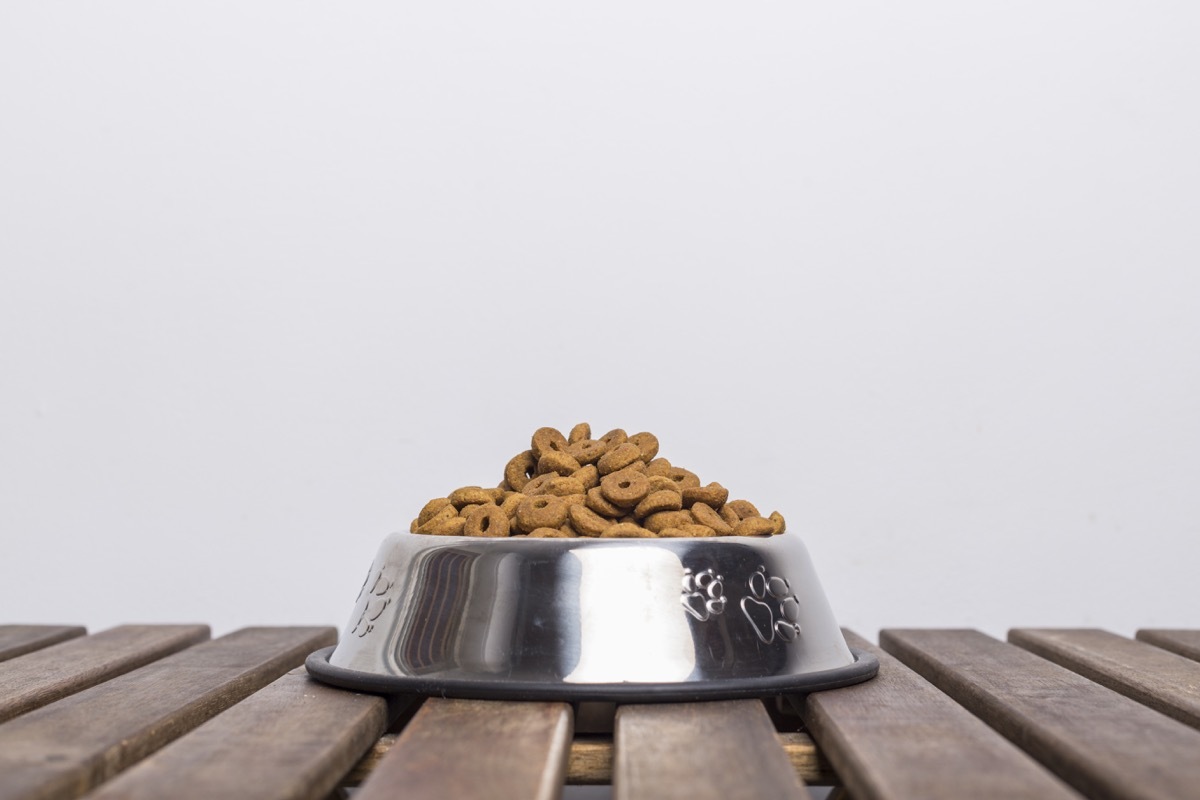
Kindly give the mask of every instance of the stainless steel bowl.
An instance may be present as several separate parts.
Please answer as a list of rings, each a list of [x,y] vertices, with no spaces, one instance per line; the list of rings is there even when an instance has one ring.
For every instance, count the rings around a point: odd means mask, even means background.
[[[351,618],[338,645],[311,654],[306,667],[319,680],[356,690],[494,699],[550,699],[637,702],[801,693],[859,682],[872,677],[879,667],[873,656],[847,648],[800,538],[793,534],[761,538],[728,537],[684,539],[553,539],[444,537],[396,533],[385,539],[360,591]]]

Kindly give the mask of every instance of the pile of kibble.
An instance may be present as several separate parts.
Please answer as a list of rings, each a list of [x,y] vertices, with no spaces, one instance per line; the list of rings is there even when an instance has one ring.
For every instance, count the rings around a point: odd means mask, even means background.
[[[576,537],[627,538],[739,536],[766,536],[784,533],[785,521],[777,511],[764,518],[748,500],[728,500],[728,491],[718,483],[703,485],[697,475],[658,456],[659,439],[648,431],[629,435],[617,428],[594,440],[587,422],[574,426],[567,436],[550,426],[538,429],[532,436],[531,448],[513,457],[504,469],[504,478],[497,488],[463,487],[427,503],[410,526],[411,533],[491,537],[570,538]]]

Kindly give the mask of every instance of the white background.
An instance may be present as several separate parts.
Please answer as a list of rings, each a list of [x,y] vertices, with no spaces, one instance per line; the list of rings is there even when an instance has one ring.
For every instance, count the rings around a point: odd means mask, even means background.
[[[840,621],[870,636],[884,626],[973,626],[1001,636],[1009,626],[1200,626],[1200,225],[1200,11],[1194,3],[651,3],[585,4],[4,3],[0,20],[0,622],[83,623],[95,630],[127,621],[211,621],[217,634],[247,624],[343,624],[378,542],[429,499],[464,484],[491,483],[540,424],[656,431],[667,457],[786,517],[810,548]]]

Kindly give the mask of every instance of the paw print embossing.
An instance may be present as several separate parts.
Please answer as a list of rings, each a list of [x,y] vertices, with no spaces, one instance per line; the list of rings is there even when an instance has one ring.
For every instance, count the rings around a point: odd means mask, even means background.
[[[350,633],[359,637],[364,637],[374,629],[374,622],[390,604],[392,599],[386,596],[394,583],[390,580],[383,577],[382,570],[371,569],[368,574],[361,589],[356,602],[356,610],[358,617]]]
[[[685,611],[696,619],[703,622],[724,612],[727,602],[723,592],[723,576],[716,574],[713,569],[705,569],[695,573],[688,567],[684,572],[682,593],[680,599]]]
[[[771,644],[778,638],[785,642],[795,641],[801,634],[799,622],[799,602],[786,579],[776,576],[769,576],[763,566],[749,577],[749,594],[741,600],[742,611],[760,640],[766,644]]]

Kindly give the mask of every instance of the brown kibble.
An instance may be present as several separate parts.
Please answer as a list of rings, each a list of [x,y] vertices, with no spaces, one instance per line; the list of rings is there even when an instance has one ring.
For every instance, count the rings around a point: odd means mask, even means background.
[[[775,524],[770,520],[759,517],[749,517],[741,520],[738,524],[733,527],[734,535],[739,536],[758,536],[771,535],[775,528]]]
[[[419,526],[418,519],[414,518],[410,524],[409,533],[416,533]]]
[[[700,524],[689,524],[665,529],[658,534],[662,538],[687,538],[712,537],[717,535],[715,531],[710,527]]]
[[[622,470],[640,459],[641,452],[636,445],[627,442],[617,446],[604,455],[597,463],[599,473],[603,476]]]
[[[535,529],[528,534],[528,538],[573,538],[572,536],[558,528],[542,527]]]
[[[591,431],[590,424],[583,422],[572,427],[567,437],[568,444],[573,444],[583,440],[587,440],[591,438]]]
[[[550,451],[543,454],[538,462],[537,467],[538,472],[543,474],[553,472],[563,476],[567,476],[581,468],[581,464],[573,457],[563,451]]]
[[[691,512],[697,523],[710,527],[720,536],[733,535],[733,527],[725,520],[710,506],[702,502],[697,502],[691,506]]]
[[[650,515],[643,520],[643,526],[657,533],[669,527],[680,527],[695,523],[695,519],[688,510],[658,512]]]
[[[498,507],[502,509],[510,520],[514,517],[518,506],[527,496],[518,492],[513,492],[504,498],[504,499]]]
[[[561,498],[569,507],[575,505],[586,506],[586,493],[579,493],[577,494],[564,495]]]
[[[677,484],[681,490],[688,488],[698,488],[701,484],[698,476],[690,471],[679,467],[671,467],[665,475]]]
[[[737,514],[739,519],[743,520],[753,517],[761,517],[761,515],[755,506],[747,500],[734,500],[726,502],[726,507],[730,508]]]
[[[440,518],[436,517],[424,526],[425,532],[435,535],[442,535],[457,536],[462,535],[465,527],[466,520],[463,517],[456,516],[447,518]]]
[[[594,464],[614,447],[607,443],[596,440],[586,439],[568,445],[566,452],[582,464]]]
[[[670,511],[676,511],[682,509],[682,501],[679,493],[671,490],[662,490],[648,493],[645,498],[638,503],[634,511],[634,515],[639,518],[643,518],[657,512]]]
[[[625,431],[618,428],[610,431],[600,438],[599,441],[604,442],[611,449],[626,442],[628,438]]]
[[[623,510],[619,507],[614,505],[604,497],[601,488],[598,486],[587,491],[586,496],[586,506],[598,514],[611,519],[615,519],[623,514]]]
[[[545,473],[537,476],[528,482],[522,490],[523,493],[530,496],[545,494],[547,485],[554,479],[560,477],[555,473]]]
[[[451,505],[449,498],[441,497],[430,500],[420,511],[417,518],[418,526],[422,525],[428,521],[443,508]]]
[[[612,524],[611,520],[603,517],[583,505],[570,505],[568,511],[569,519],[574,529],[582,536],[597,537],[608,527]]]
[[[603,531],[600,538],[656,538],[654,533],[634,523],[617,523],[610,526]]]
[[[451,505],[447,503],[425,522],[418,527],[418,533],[427,534],[434,533],[439,523],[452,519],[457,518],[457,510]]]
[[[559,530],[566,534],[571,538],[578,538],[579,536],[578,532],[573,527],[568,517],[568,521],[561,526]]]
[[[647,496],[649,488],[647,478],[641,474],[627,470],[607,474],[601,481],[600,488],[604,498],[614,505],[626,509],[636,506],[643,499]]]
[[[583,486],[585,491],[599,485],[600,476],[597,467],[593,464],[588,464],[571,474],[571,477],[580,480]]]
[[[778,535],[784,533],[786,530],[786,525],[784,517],[777,511],[773,511],[768,518],[775,526],[775,530],[773,531],[773,535]]]
[[[543,427],[536,430],[531,439],[531,450],[535,459],[540,459],[546,452],[559,451],[565,451],[568,442],[561,432],[552,427]]]
[[[714,509],[720,509],[728,499],[728,490],[718,483],[713,482],[703,487],[690,487],[684,488],[682,494],[684,507],[689,507],[698,502],[702,502]]]
[[[478,506],[465,517],[463,535],[482,537],[508,537],[510,526],[508,516],[502,508],[493,504]]]
[[[671,462],[665,458],[656,458],[648,462],[647,467],[647,474],[653,476],[666,476],[672,468]]]
[[[480,503],[474,504],[467,504],[458,509],[458,516],[465,518],[469,515],[469,513],[475,509],[483,507],[487,505],[493,505],[490,503],[486,504]]]
[[[564,477],[555,475],[544,485],[542,493],[561,497],[571,495],[584,493],[584,488],[582,482],[577,479],[570,477]]]
[[[730,508],[728,504],[727,504],[718,511],[720,517],[732,528],[736,526],[741,520],[741,519],[734,509]]]
[[[527,497],[517,508],[515,519],[519,529],[526,532],[530,532],[541,527],[553,528],[557,529],[566,521],[568,505],[560,498],[546,495],[532,497]]]
[[[537,460],[530,449],[513,457],[505,467],[504,476],[505,481],[516,491],[522,491],[526,485],[536,474]]]
[[[648,463],[656,457],[659,449],[659,441],[654,434],[647,432],[640,432],[629,437],[628,441],[636,445],[640,449],[642,460]]]

